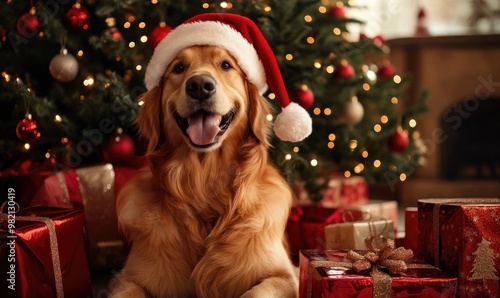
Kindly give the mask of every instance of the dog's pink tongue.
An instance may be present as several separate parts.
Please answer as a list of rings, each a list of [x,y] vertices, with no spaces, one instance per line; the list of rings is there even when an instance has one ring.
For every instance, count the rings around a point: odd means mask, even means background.
[[[196,145],[202,146],[207,145],[213,142],[220,130],[217,121],[218,115],[211,113],[199,112],[189,117],[188,122],[187,134],[189,135],[191,141]]]

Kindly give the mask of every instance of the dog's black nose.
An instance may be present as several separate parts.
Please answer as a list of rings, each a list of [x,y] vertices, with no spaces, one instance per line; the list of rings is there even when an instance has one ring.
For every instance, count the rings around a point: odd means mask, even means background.
[[[198,100],[203,101],[210,97],[216,90],[216,82],[211,76],[207,75],[195,75],[187,80],[185,89],[187,94],[193,98]]]

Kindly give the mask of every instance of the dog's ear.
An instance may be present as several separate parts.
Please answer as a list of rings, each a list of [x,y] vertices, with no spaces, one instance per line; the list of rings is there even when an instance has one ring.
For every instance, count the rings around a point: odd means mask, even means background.
[[[249,124],[253,135],[257,138],[259,142],[266,146],[269,146],[270,122],[267,120],[267,116],[271,113],[271,106],[269,102],[259,94],[257,87],[250,83],[247,84],[249,107]]]
[[[148,140],[148,148],[147,152],[150,153],[154,151],[158,144],[163,133],[161,129],[161,123],[163,115],[161,105],[161,94],[162,88],[156,87],[151,90],[141,95],[140,101],[141,99],[144,103],[140,111],[136,120],[136,124],[138,128],[141,135]]]

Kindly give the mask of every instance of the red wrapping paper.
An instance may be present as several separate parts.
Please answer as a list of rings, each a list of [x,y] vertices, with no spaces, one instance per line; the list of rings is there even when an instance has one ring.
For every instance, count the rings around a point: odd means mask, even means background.
[[[79,210],[73,210],[44,207],[32,207],[19,211],[16,215],[14,234],[10,234],[7,221],[3,221],[0,225],[0,266],[4,275],[10,265],[15,264],[15,292],[7,287],[12,284],[7,281],[6,275],[0,279],[0,297],[60,297],[60,291],[58,296],[57,288],[58,284],[56,280],[58,268],[54,264],[54,259],[59,262],[60,266],[62,289],[64,297],[92,297],[92,291],[83,234],[83,213]],[[54,225],[57,245],[51,246],[50,228],[43,222],[37,222],[22,220],[23,215],[31,219],[50,218]],[[15,262],[9,262],[9,254],[12,258],[12,246],[15,251]],[[8,245],[12,238],[6,237],[16,235],[15,245]],[[53,250],[56,246],[57,252]]]
[[[357,273],[350,268],[350,262],[345,259],[346,251],[334,250],[302,250],[300,258],[300,273],[299,298],[324,297],[372,297],[374,294],[374,283],[369,271],[365,272]],[[438,269],[421,262],[414,260],[407,263],[412,267],[422,267],[420,268],[410,268],[407,272],[391,276],[392,282],[391,286],[390,297],[455,297],[457,280],[456,278]]]
[[[326,244],[324,228],[327,224],[340,223],[342,220],[342,210],[312,206],[298,206],[292,208],[287,224],[286,231],[292,259],[295,264],[299,264],[299,250],[304,249],[324,249]]]
[[[500,199],[426,199],[418,201],[419,231],[419,254],[429,262],[459,277],[459,293],[461,297],[500,297]]]
[[[327,208],[334,208],[345,207],[354,204],[365,204],[368,200],[368,185],[365,179],[360,176],[355,176],[348,178],[341,176],[337,173],[332,173],[331,177],[325,189],[321,190],[322,198],[316,205]],[[310,205],[315,204],[310,198],[302,183],[296,181],[296,185],[293,189],[298,204],[305,205]]]
[[[415,255],[418,255],[418,209],[415,207],[407,207],[405,210],[405,237],[403,243],[404,247],[413,251]]]

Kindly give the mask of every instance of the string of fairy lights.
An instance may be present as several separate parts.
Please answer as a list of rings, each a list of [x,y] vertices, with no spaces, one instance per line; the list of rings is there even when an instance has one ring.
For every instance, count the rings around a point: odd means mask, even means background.
[[[151,42],[151,37],[148,33],[151,26],[128,12],[124,17],[124,21],[120,28],[127,30],[134,28],[142,29],[145,34],[139,34],[136,40],[124,41],[128,49],[134,49],[140,44]],[[360,148],[359,152],[363,161],[356,164],[352,169],[344,171],[343,175],[347,178],[354,174],[361,174],[368,165],[377,168],[382,167],[382,161],[378,159],[368,160],[371,155],[365,148]],[[115,17],[107,17],[105,21],[111,38],[116,40],[124,38],[118,29]],[[319,58],[312,61],[313,67],[330,75],[334,74],[339,66],[332,64],[324,65]],[[318,12],[322,14],[329,13],[332,7],[342,9],[345,5],[341,2],[333,2],[326,0],[321,0],[321,4],[318,8]],[[216,5],[219,10],[230,11],[234,5],[228,1],[223,1],[216,4],[206,2],[201,4],[203,9],[213,9]],[[373,134],[381,133],[384,129],[384,125],[390,122],[389,116],[381,115],[378,123],[373,124]],[[313,107],[312,114],[316,116],[334,117],[331,108]],[[132,71],[141,72],[145,70],[144,61],[138,61],[131,69],[127,70],[124,76],[124,80],[133,75]],[[94,87],[97,82],[94,74],[88,74],[83,77],[82,85],[88,89]],[[377,73],[366,65],[362,65],[362,71],[369,81],[376,81]],[[349,40],[351,34],[337,27],[331,28],[331,34]],[[325,145],[332,150],[337,147],[336,143],[337,137],[332,131],[325,141]],[[292,151],[284,154],[285,160],[290,160],[300,153],[300,146],[294,146]],[[358,147],[358,140],[352,138],[348,143],[349,150],[354,152]],[[258,2],[263,12],[268,13],[272,11],[272,7],[262,1]],[[317,157],[309,159],[309,163],[313,168],[321,164],[321,159]],[[63,125],[63,116],[59,114],[54,114],[53,121],[58,124]],[[295,58],[293,53],[285,53],[283,61],[292,62]],[[12,75],[2,71],[2,77],[7,84],[13,79]],[[369,92],[373,86],[368,82],[364,82],[361,87],[362,91]],[[395,84],[400,84],[403,80],[398,74],[394,74],[391,78]],[[75,56],[79,60],[85,56],[83,49],[75,50]],[[417,121],[412,118],[404,125],[413,128],[417,127]],[[314,36],[307,36],[305,40],[307,44],[313,45],[316,41]],[[309,23],[313,22],[313,16],[306,14],[303,18],[304,22]],[[394,96],[389,99],[391,104],[398,105],[401,100]],[[69,142],[67,137],[61,137],[61,144],[66,146]],[[22,147],[25,150],[31,150],[30,142],[25,142]],[[414,131],[412,136],[415,140],[420,138],[418,131]],[[45,155],[46,158],[56,158],[49,150]],[[399,178],[402,182],[407,178],[405,173],[401,173]],[[104,88],[109,88],[113,82],[103,82]],[[271,93],[266,96],[271,100],[275,100],[275,95]],[[37,37],[44,38],[43,27]],[[19,78],[15,78],[17,84],[22,85],[23,81]],[[272,122],[274,118],[271,114],[267,116],[267,120]],[[327,57],[331,60],[336,57],[333,52]],[[136,103],[139,107],[143,105],[143,101],[139,99]],[[114,60],[121,61],[123,57],[116,55]],[[84,93],[79,98],[82,102],[86,99]],[[158,4],[158,0],[149,0],[154,5]],[[165,27],[165,22],[161,21],[159,27]],[[390,165],[389,169],[394,170],[397,165]],[[106,74],[110,76],[111,70],[105,70]],[[30,87],[26,86],[27,92],[32,92]],[[347,63],[343,58],[340,65]],[[408,154],[407,159],[411,158]]]

